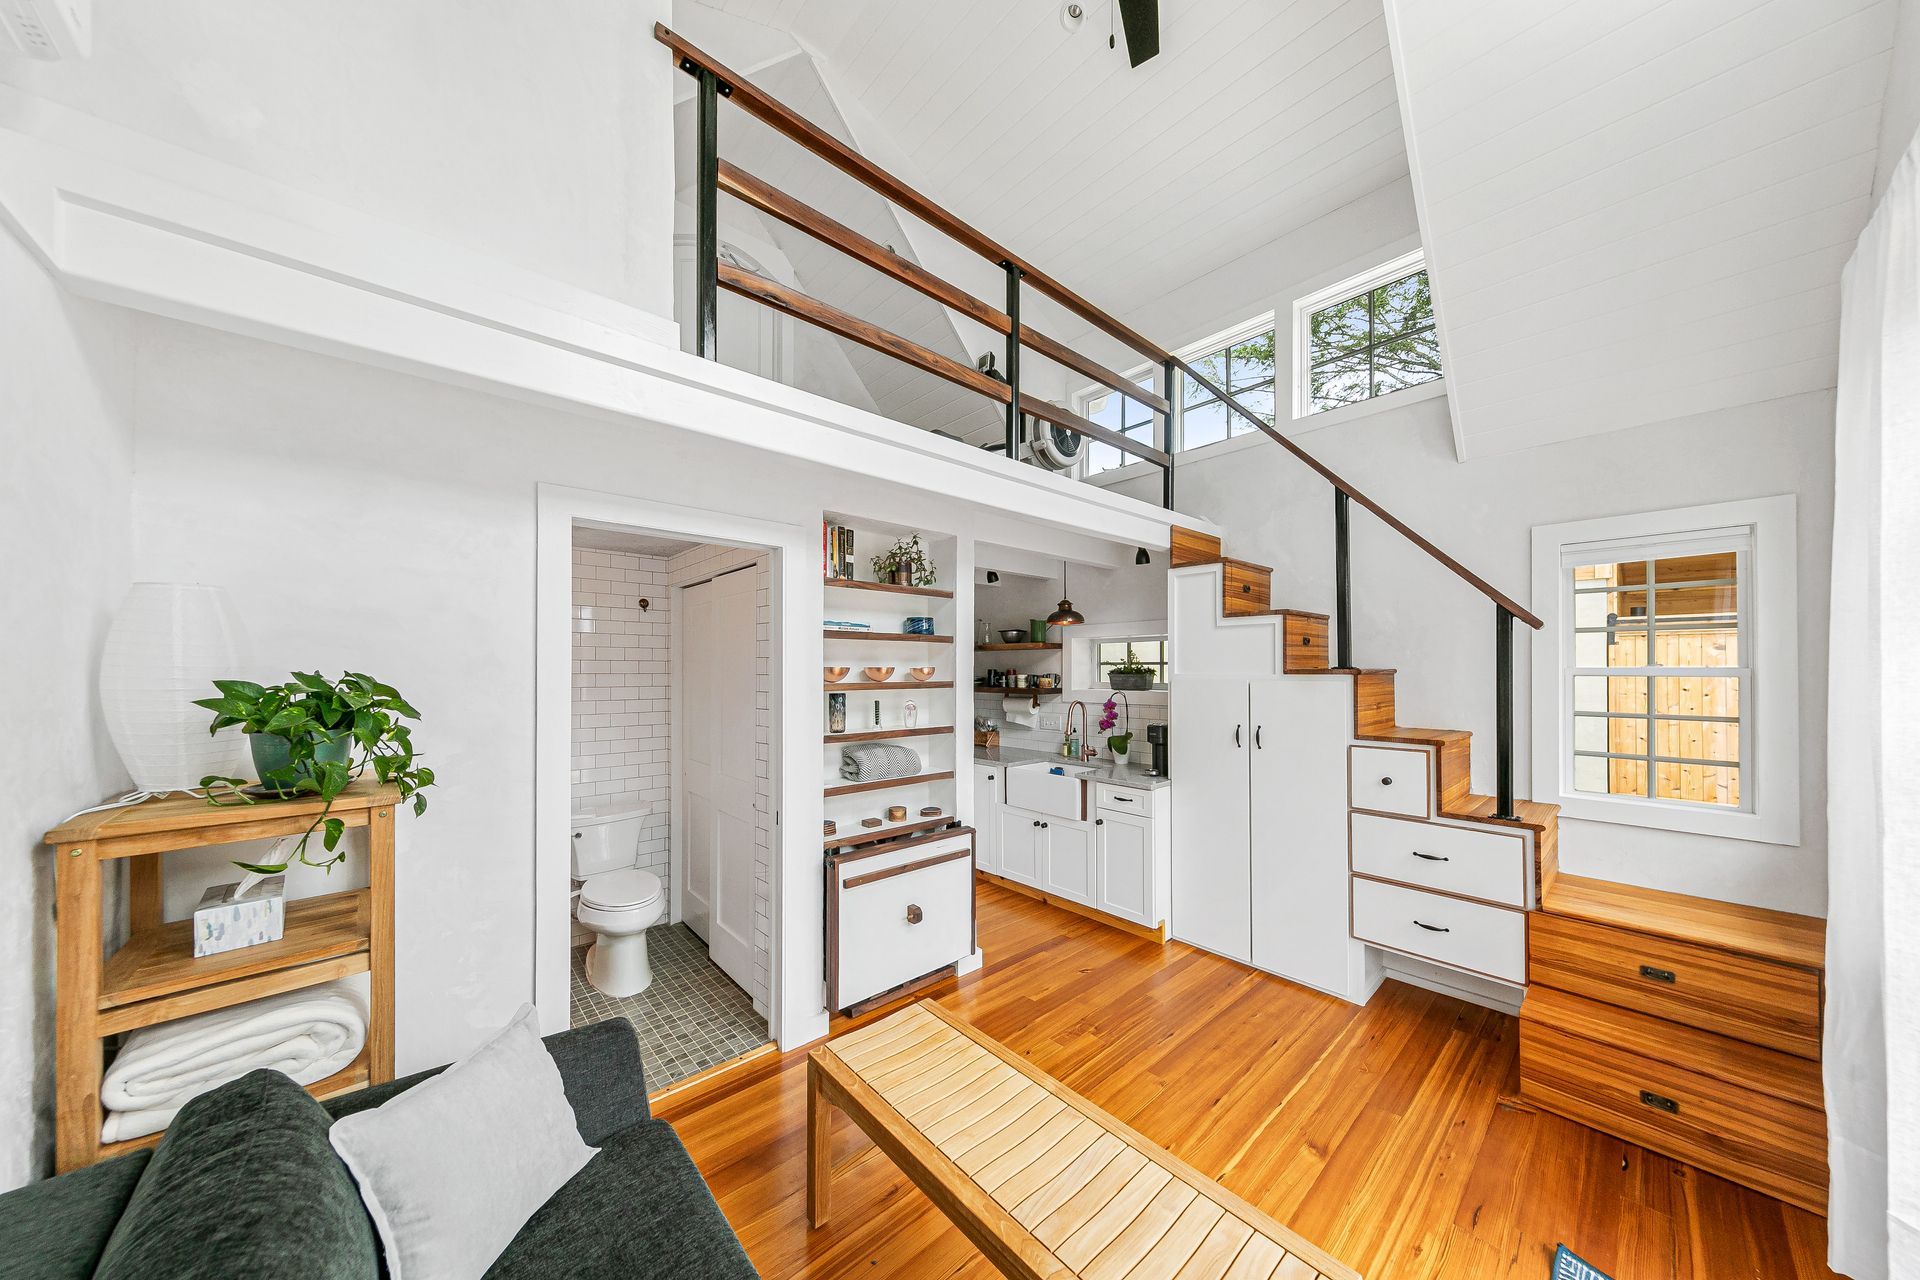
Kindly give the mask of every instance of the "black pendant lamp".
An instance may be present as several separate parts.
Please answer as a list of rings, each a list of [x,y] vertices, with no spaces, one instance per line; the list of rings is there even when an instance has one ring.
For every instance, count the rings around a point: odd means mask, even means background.
[[[1063,597],[1058,606],[1046,619],[1046,624],[1050,626],[1063,626],[1084,624],[1085,616],[1074,608],[1070,599],[1065,598],[1066,577],[1065,566],[1063,565],[1062,577]]]

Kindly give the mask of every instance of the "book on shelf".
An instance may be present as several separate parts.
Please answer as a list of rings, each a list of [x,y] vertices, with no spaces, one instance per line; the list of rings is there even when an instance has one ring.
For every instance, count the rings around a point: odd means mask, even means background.
[[[823,521],[822,551],[823,580],[853,579],[854,536],[852,528]]]

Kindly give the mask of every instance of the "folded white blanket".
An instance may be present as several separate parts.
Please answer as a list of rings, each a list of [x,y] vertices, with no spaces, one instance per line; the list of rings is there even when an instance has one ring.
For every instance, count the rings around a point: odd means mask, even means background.
[[[841,776],[845,779],[858,782],[886,780],[916,775],[921,772],[921,759],[912,749],[890,744],[848,746],[842,750]]]
[[[107,1110],[101,1141],[118,1141],[162,1130],[187,1100],[260,1067],[280,1070],[301,1085],[322,1080],[347,1066],[359,1053],[366,1039],[367,1011],[361,995],[345,983],[328,984],[132,1031],[102,1080],[101,1101]]]

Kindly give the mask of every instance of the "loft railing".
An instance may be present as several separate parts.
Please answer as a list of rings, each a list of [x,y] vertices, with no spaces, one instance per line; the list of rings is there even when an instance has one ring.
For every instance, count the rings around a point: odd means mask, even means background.
[[[1103,311],[1051,276],[891,175],[660,23],[654,33],[698,84],[697,124],[695,348],[699,356],[716,358],[717,290],[725,288],[1004,404],[1006,456],[1020,457],[1023,414],[1100,442],[1161,469],[1163,506],[1174,506],[1172,420],[1178,371],[1327,481],[1335,491],[1336,666],[1352,667],[1350,505],[1357,503],[1496,605],[1497,753],[1496,817],[1514,818],[1512,751],[1512,623],[1517,619],[1538,630],[1543,621],[1419,534],[1180,358]],[[717,208],[722,191],[1006,337],[1004,381],[794,290],[719,260]],[[874,241],[722,159],[718,156],[718,101],[722,97],[890,202],[1005,271],[1005,309],[995,308]],[[1020,358],[1029,349],[1152,409],[1159,425],[1159,447],[1145,444],[1044,400],[1023,398],[1018,387]],[[1160,367],[1162,388],[1158,394],[1035,330],[1020,320],[1022,288],[1034,289]]]

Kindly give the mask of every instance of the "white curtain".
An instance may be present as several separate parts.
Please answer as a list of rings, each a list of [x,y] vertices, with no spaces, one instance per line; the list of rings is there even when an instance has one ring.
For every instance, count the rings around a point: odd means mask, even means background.
[[[1845,271],[1836,431],[1836,479],[1830,655],[1827,992],[1823,1061],[1830,1140],[1829,1261],[1834,1270],[1860,1280],[1920,1276],[1920,996],[1920,145],[1918,140],[1900,162]]]

